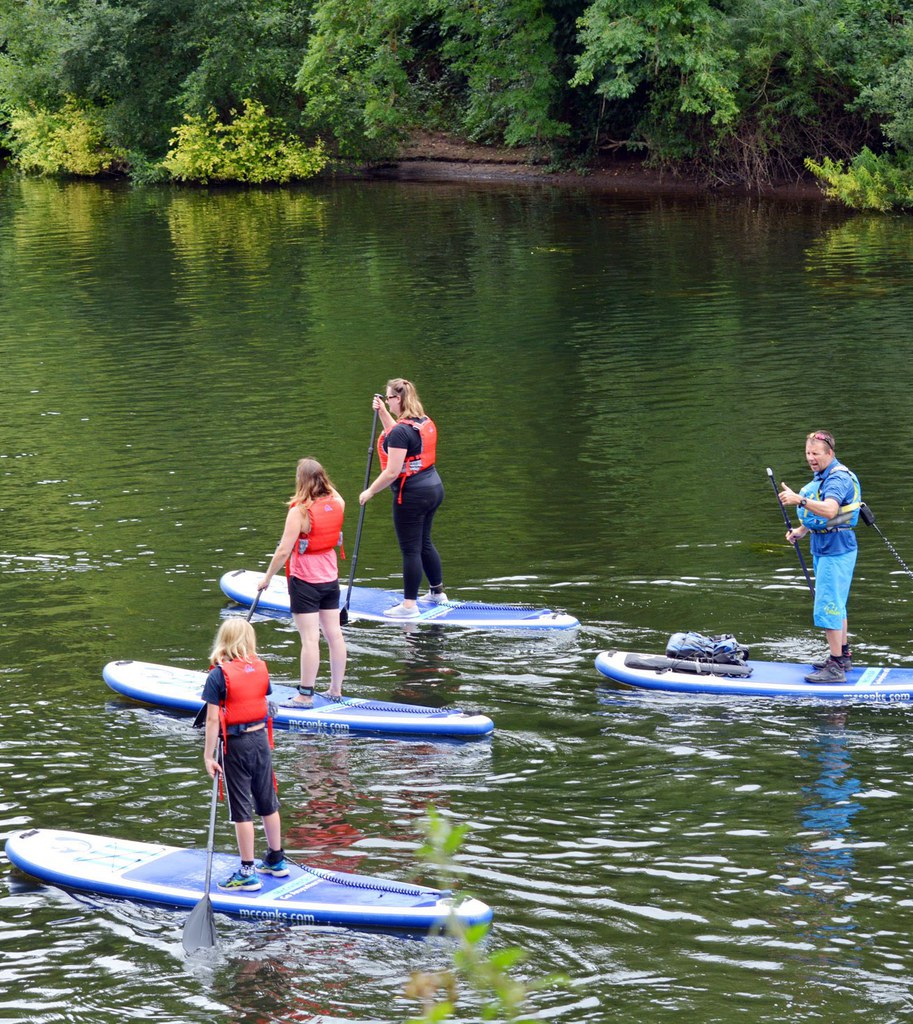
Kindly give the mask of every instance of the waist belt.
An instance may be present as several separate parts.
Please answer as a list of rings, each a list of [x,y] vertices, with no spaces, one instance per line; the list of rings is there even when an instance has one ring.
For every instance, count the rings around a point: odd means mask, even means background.
[[[265,723],[262,719],[258,721],[240,724],[233,724],[228,726],[226,731],[228,735],[240,735],[248,731],[255,731],[263,727]]]

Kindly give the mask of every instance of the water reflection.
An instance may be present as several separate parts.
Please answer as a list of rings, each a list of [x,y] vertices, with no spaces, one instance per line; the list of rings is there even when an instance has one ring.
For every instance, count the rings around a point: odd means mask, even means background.
[[[794,872],[793,877],[780,886],[782,892],[798,899],[791,912],[797,933],[818,947],[823,942],[856,943],[853,934],[858,928],[852,913],[851,893],[856,881],[855,848],[858,838],[852,822],[863,806],[854,797],[862,790],[862,782],[854,774],[846,730],[849,709],[820,712],[818,730],[811,745],[799,754],[817,774],[815,781],[803,783],[798,790],[802,800],[798,816],[803,827],[802,840],[787,847],[787,852],[796,859],[786,862],[786,869]]]

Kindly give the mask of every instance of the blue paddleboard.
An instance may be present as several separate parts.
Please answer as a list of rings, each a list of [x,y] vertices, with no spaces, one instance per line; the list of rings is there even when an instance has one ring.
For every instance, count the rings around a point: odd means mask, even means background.
[[[455,601],[438,604],[418,600],[419,616],[409,619],[394,619],[384,615],[384,611],[400,603],[403,598],[402,592],[353,585],[348,609],[350,618],[401,626],[405,623],[430,623],[484,629],[560,630],[576,628],[580,621],[563,611],[518,605]],[[236,570],[225,573],[220,580],[220,587],[227,596],[239,604],[250,608],[257,594],[256,586],[264,574],[248,570]],[[286,577],[275,576],[262,593],[257,608],[258,612],[286,616],[291,615]],[[341,581],[341,605],[345,602],[349,584]]]
[[[273,682],[271,700],[277,704],[274,726],[296,732],[324,733],[390,733],[404,737],[474,739],[490,734],[495,729],[491,719],[483,715],[469,714],[458,708],[438,708],[349,697],[333,700],[315,693],[312,709],[282,706],[297,694],[294,687]],[[130,660],[108,662],[102,673],[106,683],[119,694],[142,702],[171,710],[195,713],[203,706],[202,694],[207,672]]]
[[[660,655],[611,650],[599,653],[595,662],[597,670],[604,676],[616,682],[640,689],[682,693],[834,700],[873,703],[905,703],[913,701],[913,668],[877,667],[857,667],[848,672],[845,684],[812,684],[804,681],[804,677],[814,671],[810,664],[748,660],[747,667],[752,671],[747,675],[724,675],[728,666],[693,663],[700,671],[688,671],[677,668],[683,663]]]
[[[253,892],[221,891],[216,881],[231,874],[237,866],[237,854],[214,854],[209,897],[214,911],[252,920],[311,925],[333,925],[365,929],[380,928],[426,932],[443,926],[452,912],[464,925],[488,924],[493,916],[490,907],[474,898],[457,899],[445,891],[379,878],[290,865],[288,877],[259,876],[263,888]],[[188,909],[194,907],[204,896],[207,850],[191,850],[77,832],[32,828],[7,837],[6,855],[16,868],[44,882],[79,891]]]

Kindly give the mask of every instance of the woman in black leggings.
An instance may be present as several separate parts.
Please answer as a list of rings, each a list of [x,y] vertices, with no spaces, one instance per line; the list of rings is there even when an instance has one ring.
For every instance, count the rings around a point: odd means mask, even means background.
[[[415,618],[420,614],[416,603],[423,573],[428,579],[430,590],[422,599],[439,604],[447,600],[443,587],[443,572],[440,556],[431,539],[433,518],[444,497],[444,487],[435,466],[437,433],[434,423],[425,413],[413,383],[400,377],[387,382],[385,397],[374,395],[373,406],[379,413],[383,427],[378,443],[381,471],[371,485],[359,495],[359,501],[362,506],[382,489],[389,487],[393,495],[393,521],[403,559],[403,602],[384,612],[391,618]]]

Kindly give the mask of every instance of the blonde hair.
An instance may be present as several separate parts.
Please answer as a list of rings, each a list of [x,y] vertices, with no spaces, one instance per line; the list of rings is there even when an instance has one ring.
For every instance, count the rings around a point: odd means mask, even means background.
[[[425,412],[413,383],[403,378],[396,378],[388,381],[386,387],[388,391],[393,391],[400,399],[400,416],[412,418],[424,418]]]
[[[218,629],[210,656],[210,664],[216,665],[224,661],[242,660],[256,657],[256,635],[253,627],[246,619],[239,616],[232,616],[224,620]]]

